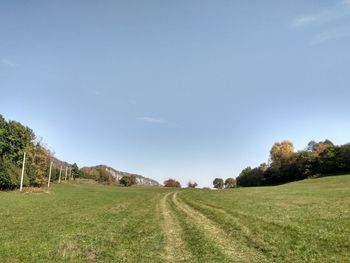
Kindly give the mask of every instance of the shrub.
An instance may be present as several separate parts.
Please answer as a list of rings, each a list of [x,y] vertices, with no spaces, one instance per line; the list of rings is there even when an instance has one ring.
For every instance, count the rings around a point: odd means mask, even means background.
[[[181,188],[181,184],[177,181],[173,179],[169,179],[165,181],[163,182],[165,183],[163,183],[165,187],[172,187]]]
[[[119,181],[119,183],[127,187],[130,186],[131,186],[137,183],[136,180],[135,176],[123,176]]]
[[[15,188],[19,186],[20,184],[21,169],[19,168],[11,162],[6,159],[1,159],[0,162],[0,190],[10,190]],[[27,185],[28,183],[28,179],[26,176],[24,179],[24,183],[22,184]]]
[[[194,188],[198,186],[198,184],[197,183],[193,181],[189,181],[188,183],[188,187],[190,188]]]

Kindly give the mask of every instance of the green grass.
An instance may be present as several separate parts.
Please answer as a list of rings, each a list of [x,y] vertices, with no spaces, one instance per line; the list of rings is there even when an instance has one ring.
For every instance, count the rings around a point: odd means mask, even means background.
[[[69,262],[94,261],[110,262],[114,261],[125,262],[160,262],[162,249],[162,233],[160,227],[160,217],[156,213],[156,207],[158,196],[164,191],[156,188],[121,188],[96,185],[68,184],[54,185],[50,193],[41,193],[25,194],[17,192],[0,193],[0,262],[50,262],[65,261]]]
[[[183,231],[182,237],[188,247],[190,252],[190,256],[188,256],[187,261],[200,262],[229,262],[228,260],[216,244],[209,239],[205,237],[201,228],[196,226],[192,221],[187,218],[186,214],[178,209],[172,202],[171,207],[175,213],[179,221],[181,227]]]
[[[0,262],[173,262],[177,261],[194,262],[350,262],[350,176],[337,176],[302,181],[273,187],[245,188],[215,191],[205,190],[180,190],[140,187],[126,188],[78,183],[64,183],[60,185],[53,185],[49,192],[34,193],[0,192]]]
[[[350,175],[307,180],[274,187],[246,188],[216,191],[184,191],[180,196],[184,202],[198,210],[215,222],[225,228],[234,239],[238,239],[240,243],[260,251],[267,257],[268,261],[287,262],[350,262]]]

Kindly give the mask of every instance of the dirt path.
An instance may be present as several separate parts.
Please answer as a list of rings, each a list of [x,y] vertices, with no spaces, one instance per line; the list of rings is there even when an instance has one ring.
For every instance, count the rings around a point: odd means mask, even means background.
[[[232,259],[235,262],[262,262],[266,261],[264,257],[260,254],[253,251],[248,250],[244,249],[234,240],[222,229],[214,222],[198,211],[194,209],[188,205],[177,198],[177,193],[175,192],[172,196],[172,200],[174,204],[186,214],[196,225],[204,230],[204,234],[210,239],[214,241],[222,250],[222,252]]]
[[[173,192],[167,194],[161,199],[159,204],[160,214],[162,215],[163,221],[162,227],[165,235],[165,262],[185,262],[189,258],[189,254],[187,250],[184,242],[181,237],[181,228],[178,223],[173,216],[169,207],[167,203],[167,199]]]

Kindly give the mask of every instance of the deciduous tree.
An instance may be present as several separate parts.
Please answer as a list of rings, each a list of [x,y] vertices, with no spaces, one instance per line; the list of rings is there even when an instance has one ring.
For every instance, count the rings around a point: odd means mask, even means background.
[[[213,182],[213,184],[214,188],[218,189],[222,189],[224,185],[224,182],[222,178],[215,178]]]
[[[169,179],[163,182],[165,188],[166,187],[170,187],[181,188],[181,184],[177,181],[174,179]]]
[[[77,164],[75,162],[72,166],[71,170],[73,179],[80,178],[81,176],[81,172]]]
[[[135,176],[123,176],[119,181],[119,183],[127,187],[136,184],[136,180]]]
[[[227,178],[225,181],[225,188],[235,188],[237,186],[236,181],[236,179],[232,178]]]

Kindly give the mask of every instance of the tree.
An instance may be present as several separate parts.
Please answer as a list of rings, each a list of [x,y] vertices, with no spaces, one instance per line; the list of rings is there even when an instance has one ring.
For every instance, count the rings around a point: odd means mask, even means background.
[[[306,152],[307,151],[311,152],[314,151],[316,143],[314,140],[311,140],[308,144],[306,148]]]
[[[277,167],[284,164],[293,154],[294,152],[294,146],[292,142],[285,140],[284,141],[275,143],[272,147],[270,151],[270,155],[271,165],[273,166],[277,166]]]
[[[4,156],[3,155],[3,153],[5,145],[5,138],[6,126],[7,124],[5,120],[1,114],[0,115],[0,157]]]
[[[113,184],[115,181],[114,177],[111,175],[109,171],[104,167],[100,166],[92,169],[84,167],[85,168],[80,169],[81,177],[94,180],[100,183],[107,184]]]
[[[324,152],[327,148],[332,147],[334,147],[334,143],[327,139],[326,140],[322,142],[322,141],[317,143],[314,141],[310,141],[308,145],[308,148],[312,151],[318,154],[319,155]]]
[[[81,172],[77,164],[75,162],[72,166],[71,171],[73,179],[75,180],[75,178],[80,178],[81,176]]]
[[[340,148],[337,146],[327,146],[323,151],[319,153],[319,164],[320,168],[319,172],[322,174],[328,174],[326,175],[333,174],[337,174],[340,172],[339,165],[337,162],[338,157],[340,154]]]
[[[20,179],[21,169],[5,158],[3,158],[0,162],[0,190],[10,190],[15,188],[19,186],[20,182]],[[28,183],[26,179],[23,184],[25,185]]]
[[[32,148],[33,152],[29,155],[32,160],[31,165],[28,161],[28,166],[30,165],[29,169],[29,176],[30,184],[34,186],[39,186],[46,185],[48,180],[47,178],[48,176],[48,169],[50,164],[51,156],[50,152],[44,147],[43,147],[41,142],[37,142],[35,146]]]
[[[170,187],[181,188],[181,184],[177,181],[174,179],[169,179],[163,182],[165,188],[166,187]]]
[[[20,123],[15,121],[9,121],[6,126],[5,131],[3,135],[5,140],[3,141],[4,145],[2,150],[4,155],[12,162],[19,167],[22,165],[23,158],[23,154],[28,148],[35,138],[33,131],[29,128],[24,126]]]
[[[296,157],[295,161],[298,171],[298,173],[301,179],[308,178],[306,177],[310,176],[315,173],[318,169],[317,165],[318,163],[318,157],[316,153],[312,151],[308,150],[306,151],[301,151],[296,154]]]
[[[27,174],[33,174],[33,177],[35,177],[34,170],[32,170],[30,165],[32,161],[33,151],[33,142],[35,138],[35,135],[32,130],[24,126],[20,122],[12,121],[6,122],[2,115],[0,115],[0,179],[1,189],[12,189],[19,186],[21,170],[23,160],[23,156],[24,152],[27,152],[27,163],[25,172],[24,177],[23,185],[27,185],[31,183],[30,179]]]
[[[136,184],[136,178],[135,176],[131,176],[127,175],[128,176],[123,176],[119,181],[119,183],[127,187]]]
[[[96,177],[98,182],[103,183],[111,184],[115,181],[114,180],[109,172],[105,168],[101,167],[99,167],[94,171],[95,179]]]
[[[221,189],[223,188],[224,184],[224,182],[222,178],[215,178],[213,182],[213,184],[214,188]]]
[[[336,161],[339,168],[342,173],[346,174],[350,173],[350,144],[346,144],[339,147],[339,151],[338,153],[335,161]]]
[[[190,188],[194,188],[197,187],[197,183],[193,181],[189,181],[188,183],[188,187]]]
[[[242,170],[240,174],[236,179],[238,187],[239,186],[247,187],[256,186],[264,185],[265,179],[264,175],[267,170],[266,168],[266,164],[261,164],[259,167],[255,168],[248,167]]]
[[[225,188],[235,188],[237,185],[236,180],[233,178],[228,178],[226,179],[224,185],[225,183]]]

